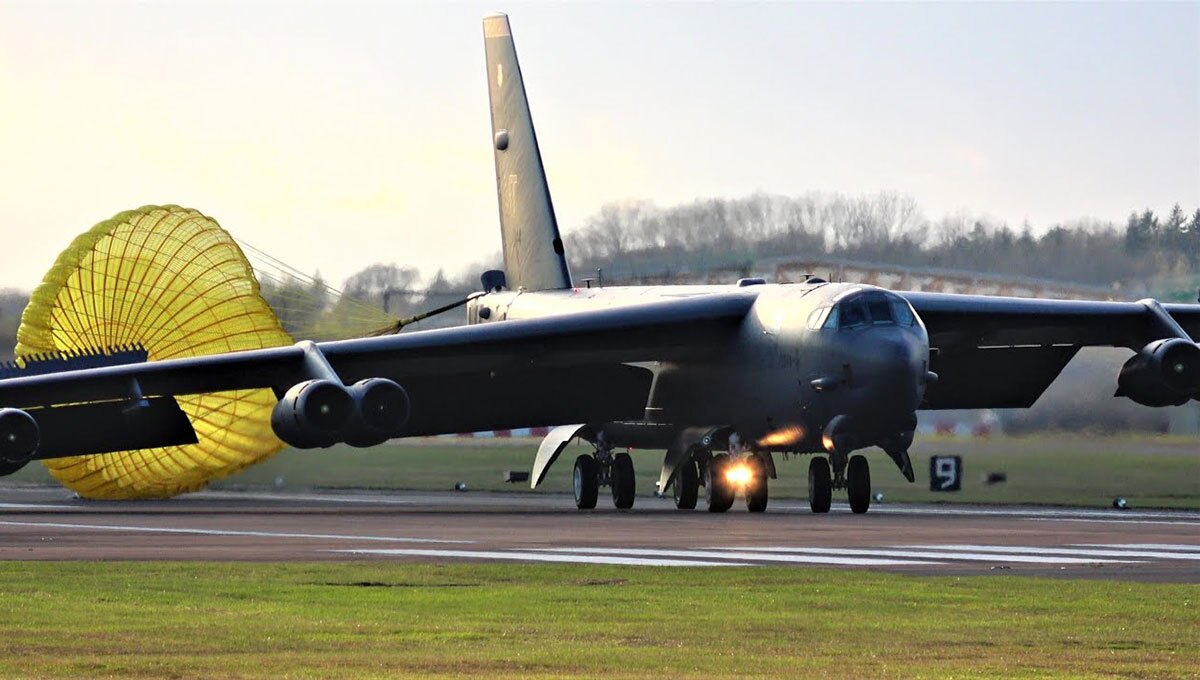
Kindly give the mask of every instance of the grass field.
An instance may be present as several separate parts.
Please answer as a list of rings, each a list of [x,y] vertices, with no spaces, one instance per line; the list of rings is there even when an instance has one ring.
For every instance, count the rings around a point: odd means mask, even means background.
[[[918,440],[912,448],[917,476],[916,484],[906,483],[889,459],[876,449],[868,451],[874,488],[884,493],[885,501],[1020,503],[1108,506],[1117,495],[1126,496],[1134,507],[1169,507],[1200,508],[1200,442],[1193,439],[1139,436],[1087,437],[1068,435],[1043,435],[965,439],[930,437]],[[318,451],[285,451],[267,462],[213,484],[213,488],[272,488],[279,477],[286,489],[353,488],[443,490],[463,480],[470,490],[528,491],[528,484],[505,484],[502,479],[505,470],[528,471],[538,444],[537,440],[471,440],[439,439],[386,445],[364,450],[342,446]],[[962,455],[965,472],[963,490],[957,494],[929,492],[928,455]],[[770,486],[773,497],[805,497],[808,456],[786,460],[776,456],[779,478]],[[655,451],[634,451],[639,493],[650,493],[658,475],[663,453]],[[573,458],[589,448],[579,445],[564,452],[541,489],[568,493]],[[41,465],[33,464],[5,481],[36,483],[54,483]],[[983,474],[995,471],[1008,473],[1008,482],[991,487],[982,483]]]
[[[415,675],[450,677],[912,677],[1102,677],[1189,678],[1200,672],[1200,586],[1002,577],[924,578],[875,573],[761,568],[671,569],[546,565],[123,563],[8,563],[0,563],[0,674],[15,677],[391,677]]]

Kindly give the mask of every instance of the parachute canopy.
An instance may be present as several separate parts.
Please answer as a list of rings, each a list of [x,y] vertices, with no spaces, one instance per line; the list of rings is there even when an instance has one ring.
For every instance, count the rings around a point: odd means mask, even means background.
[[[252,266],[234,239],[214,220],[194,210],[170,205],[148,206],[118,214],[76,238],[60,256],[32,296],[19,328],[16,355],[92,350],[131,345],[144,346],[150,361],[279,346],[293,342],[261,294]],[[199,442],[191,445],[44,460],[52,475],[85,498],[122,499],[165,497],[202,488],[205,484],[267,458],[283,447],[270,428],[269,417],[276,400],[270,390],[244,390],[177,398],[193,425]]]

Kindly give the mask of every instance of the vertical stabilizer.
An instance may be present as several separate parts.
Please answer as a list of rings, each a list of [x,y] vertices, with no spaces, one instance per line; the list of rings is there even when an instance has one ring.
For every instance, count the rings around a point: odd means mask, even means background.
[[[507,16],[497,13],[483,18],[497,184],[506,276],[510,288],[530,291],[569,288],[571,280],[543,166]]]

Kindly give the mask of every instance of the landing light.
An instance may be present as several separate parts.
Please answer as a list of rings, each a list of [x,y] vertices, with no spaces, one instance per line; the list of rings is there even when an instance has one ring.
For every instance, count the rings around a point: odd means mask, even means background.
[[[753,472],[748,464],[742,463],[738,463],[729,468],[726,472],[726,480],[733,485],[744,486],[750,483],[753,478]]]

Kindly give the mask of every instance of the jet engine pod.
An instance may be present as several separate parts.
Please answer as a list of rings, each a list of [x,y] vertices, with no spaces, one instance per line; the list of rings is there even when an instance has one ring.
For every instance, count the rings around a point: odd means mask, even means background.
[[[1175,406],[1184,404],[1200,392],[1200,346],[1180,338],[1157,340],[1150,343],[1125,363],[1120,371],[1116,396],[1125,396],[1137,403],[1148,406]]]
[[[0,469],[7,470],[4,474],[11,474],[31,460],[37,451],[40,443],[40,429],[35,419],[23,410],[3,407],[0,411]]]
[[[355,411],[355,400],[346,388],[327,380],[309,380],[293,386],[276,405],[271,416],[272,429],[281,440],[294,447],[304,449],[329,447],[341,440]]]
[[[346,443],[358,447],[366,447],[373,446],[400,435],[410,415],[410,401],[405,389],[393,381],[382,378],[370,378],[358,382],[349,389],[355,401],[355,411],[345,437]]]

